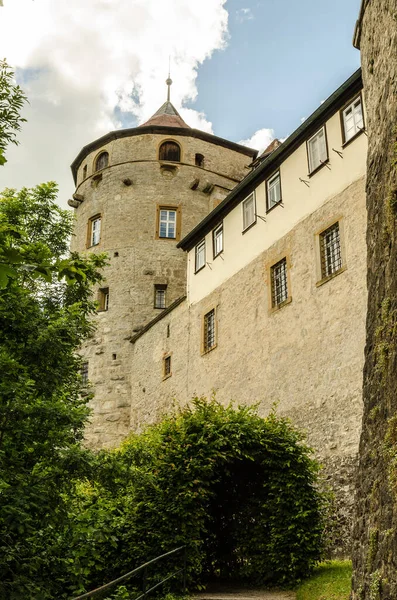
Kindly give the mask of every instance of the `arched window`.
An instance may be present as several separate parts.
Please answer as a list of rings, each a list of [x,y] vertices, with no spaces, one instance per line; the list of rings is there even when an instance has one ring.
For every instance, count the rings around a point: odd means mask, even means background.
[[[166,141],[161,144],[159,151],[159,160],[165,161],[180,162],[180,146],[175,142],[170,141]]]
[[[98,171],[108,166],[109,160],[109,156],[108,152],[103,152],[97,157],[95,165],[95,171]]]

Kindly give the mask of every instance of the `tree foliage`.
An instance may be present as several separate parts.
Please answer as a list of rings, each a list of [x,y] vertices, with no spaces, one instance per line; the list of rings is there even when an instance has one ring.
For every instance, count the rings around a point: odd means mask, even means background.
[[[21,89],[15,82],[14,77],[14,73],[5,60],[0,60],[0,166],[4,165],[6,161],[5,156],[5,152],[6,148],[9,143],[17,144],[16,133],[21,129],[21,123],[25,121],[20,115],[21,110],[26,99],[26,97]]]
[[[77,255],[65,256],[72,225],[70,213],[59,208],[56,203],[56,185],[50,183],[17,193],[8,189],[0,198],[0,220],[3,236],[0,240],[0,252],[12,261],[12,272],[0,294],[0,483],[0,598],[47,598],[45,582],[51,579],[52,565],[62,559],[55,554],[55,543],[67,519],[67,503],[64,495],[73,489],[75,479],[83,474],[93,458],[80,444],[88,411],[85,400],[81,395],[80,360],[75,352],[93,329],[88,318],[95,308],[90,298],[90,286],[101,279],[98,270],[104,263],[104,258],[95,254],[85,259]]]
[[[170,416],[140,435],[133,435],[116,451],[101,454],[97,480],[89,483],[75,499],[75,513],[89,531],[91,557],[100,557],[85,583],[93,586],[109,580],[162,553],[181,545],[187,545],[188,579],[190,589],[204,584],[211,578],[235,579],[253,584],[290,585],[306,576],[321,556],[322,542],[323,499],[315,485],[318,468],[300,434],[290,423],[273,412],[265,419],[258,416],[254,409],[246,407],[223,407],[215,401],[196,398],[190,407]],[[78,537],[68,542],[70,547],[88,548],[77,528],[72,528],[71,535]],[[167,575],[173,566],[159,564],[155,574]],[[79,557],[81,570],[89,558],[83,550]],[[174,570],[182,564],[180,556],[173,565]],[[111,544],[107,537],[112,531]]]

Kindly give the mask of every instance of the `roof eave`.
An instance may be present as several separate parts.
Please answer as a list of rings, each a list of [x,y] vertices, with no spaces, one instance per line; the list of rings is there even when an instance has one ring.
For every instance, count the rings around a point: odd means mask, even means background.
[[[351,95],[362,88],[361,69],[359,69],[347,80],[305,120],[303,124],[298,128],[254,170],[246,176],[210,214],[206,217],[176,245],[187,252],[201,239],[227,214],[242,200],[247,196],[269,175],[269,171],[273,170],[293,152],[319,123],[335,112],[344,102]]]

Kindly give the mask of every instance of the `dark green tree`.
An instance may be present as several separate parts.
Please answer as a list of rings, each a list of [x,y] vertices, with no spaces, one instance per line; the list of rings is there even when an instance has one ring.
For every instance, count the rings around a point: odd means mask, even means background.
[[[17,144],[16,133],[21,129],[21,123],[26,120],[20,117],[20,113],[26,98],[21,88],[15,82],[14,73],[5,60],[0,60],[0,166],[4,165],[6,161],[5,156],[5,152],[6,148],[9,143]]]
[[[71,214],[59,208],[56,202],[57,187],[51,183],[20,191],[7,190],[0,197],[0,223],[3,229],[0,241],[0,251],[7,254],[12,270],[0,294],[0,598],[52,598],[50,591],[53,576],[66,577],[66,558],[57,554],[58,539],[67,524],[68,505],[66,496],[73,490],[74,480],[83,473],[94,458],[81,445],[84,424],[88,414],[85,397],[81,395],[80,360],[77,354],[78,348],[91,332],[90,315],[95,309],[90,290],[92,285],[100,280],[99,269],[104,265],[104,257],[93,254],[86,258],[75,255],[67,256],[68,241],[73,227]]]

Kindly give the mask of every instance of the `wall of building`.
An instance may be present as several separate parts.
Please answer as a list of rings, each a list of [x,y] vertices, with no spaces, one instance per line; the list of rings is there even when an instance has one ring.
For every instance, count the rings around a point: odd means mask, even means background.
[[[232,400],[249,405],[259,403],[259,413],[265,416],[276,402],[279,414],[289,416],[298,427],[305,430],[319,457],[327,463],[334,482],[337,477],[341,512],[338,518],[346,525],[353,498],[352,483],[360,431],[362,408],[361,398],[366,306],[366,258],[365,229],[366,225],[364,176],[346,187],[292,227],[288,232],[200,301],[194,303],[184,302],[158,322],[134,342],[131,418],[131,428],[137,429],[160,418],[162,413],[169,411],[172,400],[184,404],[194,395],[209,395],[215,390],[219,401],[226,403]],[[344,270],[318,287],[318,233],[336,221],[341,223]],[[284,256],[288,258],[291,301],[276,311],[270,309],[269,267]],[[216,307],[217,345],[211,352],[201,355],[203,314]],[[163,358],[171,354],[171,376],[163,380]],[[347,525],[338,544],[342,548],[351,535]]]
[[[70,249],[82,252],[107,252],[110,264],[104,269],[104,280],[100,287],[109,287],[109,310],[98,313],[96,333],[82,348],[83,357],[88,363],[88,374],[95,396],[91,401],[93,416],[86,433],[87,442],[96,447],[118,444],[129,431],[131,395],[130,373],[131,367],[131,348],[129,338],[160,312],[154,308],[154,284],[167,285],[166,297],[167,305],[185,293],[186,279],[186,254],[176,247],[177,239],[159,239],[156,235],[158,205],[173,206],[181,211],[180,237],[185,235],[206,216],[220,196],[224,196],[246,174],[251,158],[245,154],[192,137],[172,136],[181,146],[181,163],[161,163],[157,160],[160,143],[170,137],[165,130],[164,134],[144,134],[112,140],[86,157],[78,168],[76,193],[84,199],[76,210],[76,224]],[[87,229],[89,221],[94,215],[101,215],[101,237],[98,245],[87,249]],[[100,171],[101,179],[97,180],[93,176],[95,159],[103,151],[109,152],[109,166]],[[195,166],[195,153],[204,154],[204,168]],[[191,183],[199,179],[196,189],[192,189]],[[88,177],[82,180],[85,165]],[[124,183],[130,179],[130,186]]]
[[[325,122],[328,148],[329,163],[309,177],[306,143],[302,143],[280,166],[281,185],[283,206],[274,207],[267,215],[266,180],[255,189],[257,218],[256,224],[243,234],[242,208],[240,204],[226,216],[223,223],[224,235],[224,251],[221,258],[212,259],[212,241],[210,232],[206,237],[207,260],[211,264],[196,274],[194,248],[188,254],[188,288],[190,302],[197,302],[210,293],[240,269],[248,264],[265,249],[270,247],[300,221],[308,216],[323,203],[343,190],[349,185],[365,174],[367,139],[363,133],[343,147],[340,112],[338,112]]]

